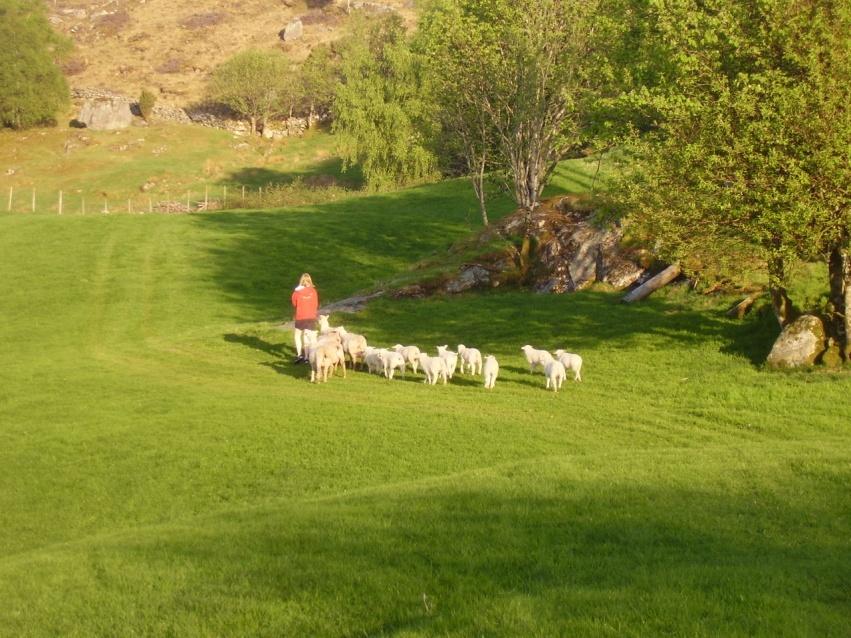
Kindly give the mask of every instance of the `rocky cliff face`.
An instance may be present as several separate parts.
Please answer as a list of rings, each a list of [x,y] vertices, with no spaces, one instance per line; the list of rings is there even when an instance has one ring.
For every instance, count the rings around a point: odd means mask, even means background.
[[[625,248],[622,243],[623,233],[619,226],[602,227],[595,222],[593,213],[573,195],[545,200],[533,212],[517,211],[481,232],[474,241],[481,247],[492,247],[495,239],[502,239],[502,249],[489,251],[438,277],[397,289],[392,294],[397,297],[420,296],[437,293],[454,294],[473,289],[515,285],[526,286],[539,292],[560,294],[580,290],[596,282],[607,283],[618,289],[627,288],[642,278],[646,270],[642,262],[645,255],[640,251]]]

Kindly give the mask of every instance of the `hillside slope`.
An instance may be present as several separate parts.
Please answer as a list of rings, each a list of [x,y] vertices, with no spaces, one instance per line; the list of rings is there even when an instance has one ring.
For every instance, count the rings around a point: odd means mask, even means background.
[[[72,88],[100,88],[135,96],[144,88],[159,91],[162,102],[183,107],[201,98],[208,75],[214,67],[235,53],[246,48],[283,49],[294,62],[301,61],[315,44],[340,38],[349,19],[344,9],[334,6],[334,0],[52,0],[47,3],[51,21],[56,28],[74,41],[76,49],[66,68]],[[303,18],[303,36],[290,43],[283,43],[277,35],[291,20]],[[415,15],[403,0],[382,0],[381,5],[394,8],[409,20]]]

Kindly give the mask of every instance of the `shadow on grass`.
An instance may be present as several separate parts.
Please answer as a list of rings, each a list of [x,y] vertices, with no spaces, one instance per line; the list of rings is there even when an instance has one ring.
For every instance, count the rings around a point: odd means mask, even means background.
[[[363,187],[363,179],[361,171],[356,167],[343,171],[343,164],[341,158],[328,158],[297,170],[287,171],[276,170],[263,167],[246,167],[230,172],[217,182],[222,185],[240,184],[255,188],[290,184],[297,178],[309,183],[323,184],[328,185],[332,183],[350,189],[359,189]]]
[[[520,347],[526,343],[552,351],[559,348],[580,353],[602,349],[631,348],[640,340],[650,349],[678,348],[695,349],[709,342],[717,343],[720,352],[747,359],[752,365],[760,365],[778,332],[769,320],[759,316],[740,321],[728,320],[720,310],[696,310],[687,306],[688,297],[676,299],[650,298],[638,304],[626,305],[620,302],[621,293],[590,290],[570,295],[540,295],[519,291],[507,291],[403,301],[376,300],[361,314],[336,317],[377,343],[396,343],[401,337],[407,344],[462,343],[474,344],[485,354],[491,353],[521,358]],[[503,371],[529,375],[528,367],[503,364]]]
[[[209,521],[199,530],[181,528],[121,548],[120,573],[99,576],[98,585],[132,597],[134,575],[163,571],[165,587],[172,587],[174,566],[179,566],[181,600],[190,594],[192,613],[203,617],[211,634],[243,621],[233,601],[252,600],[252,613],[266,619],[263,629],[281,635],[390,635],[406,628],[433,635],[599,635],[602,625],[619,628],[603,634],[704,635],[842,635],[849,610],[846,577],[851,564],[842,529],[818,524],[825,512],[804,497],[786,503],[776,492],[750,488],[748,497],[693,489],[644,485],[624,479],[581,482],[552,467],[523,466],[515,476],[513,469],[454,482],[353,497],[301,502],[296,506],[230,514]],[[844,496],[840,483],[809,484],[798,479],[796,487]],[[137,604],[157,606],[175,594],[157,592]]]

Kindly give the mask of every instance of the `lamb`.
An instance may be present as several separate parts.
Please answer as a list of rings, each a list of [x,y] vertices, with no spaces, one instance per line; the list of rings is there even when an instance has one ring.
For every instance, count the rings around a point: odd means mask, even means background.
[[[452,379],[456,369],[458,361],[458,354],[454,352],[447,350],[447,344],[442,346],[437,346],[438,356],[444,360],[446,364],[448,378]]]
[[[582,367],[583,361],[581,356],[577,354],[569,353],[561,349],[555,351],[556,358],[563,364],[566,370],[572,370],[574,377],[574,381],[582,381],[580,372]]]
[[[393,350],[388,350],[384,349],[379,353],[383,366],[384,375],[391,380],[393,379],[394,371],[398,368],[404,376],[405,368],[405,359],[400,353]]]
[[[364,363],[366,364],[367,368],[370,373],[384,372],[384,361],[382,356],[383,350],[371,347],[367,347],[364,357]]]
[[[308,358],[311,368],[311,382],[316,382],[320,381],[327,382],[329,372],[336,369],[337,365],[342,363],[343,377],[347,377],[344,362],[344,355],[342,346],[337,339],[328,339],[326,340],[320,340],[316,345],[311,348]]]
[[[484,360],[483,367],[484,387],[487,389],[493,389],[497,377],[499,372],[499,365],[496,359],[493,355],[487,355]]]
[[[460,371],[463,375],[465,371],[465,367],[469,367],[470,373],[474,374],[478,374],[482,373],[482,356],[479,350],[475,348],[469,348],[462,344],[459,344],[457,349],[459,357],[461,358],[461,366]]]
[[[360,357],[361,361],[367,348],[367,342],[364,336],[349,332],[342,326],[335,329],[336,333],[340,335],[344,351],[350,358],[352,365],[352,369],[354,369]]]
[[[530,372],[534,372],[535,367],[539,366],[544,369],[547,362],[554,360],[552,356],[548,351],[542,350],[538,350],[529,345],[526,345],[521,348],[530,366]]]
[[[410,365],[414,373],[416,374],[419,363],[419,356],[421,353],[420,349],[416,346],[404,346],[400,344],[396,344],[393,348],[394,350],[402,355],[408,365]]]
[[[323,334],[332,331],[328,321],[329,315],[318,314],[319,332]]]
[[[544,366],[544,371],[546,378],[546,388],[549,389],[551,384],[552,384],[554,392],[558,391],[566,377],[565,367],[560,361],[551,359]]]
[[[442,377],[444,386],[447,382],[447,371],[444,359],[437,357],[430,357],[424,353],[420,353],[419,362],[426,377],[424,382],[433,385],[437,383],[438,378]]]

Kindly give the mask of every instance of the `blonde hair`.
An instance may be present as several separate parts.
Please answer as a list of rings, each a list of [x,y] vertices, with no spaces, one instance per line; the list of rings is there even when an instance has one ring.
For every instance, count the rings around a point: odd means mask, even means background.
[[[300,278],[299,283],[300,286],[308,286],[313,287],[312,277],[307,273],[303,273]]]

